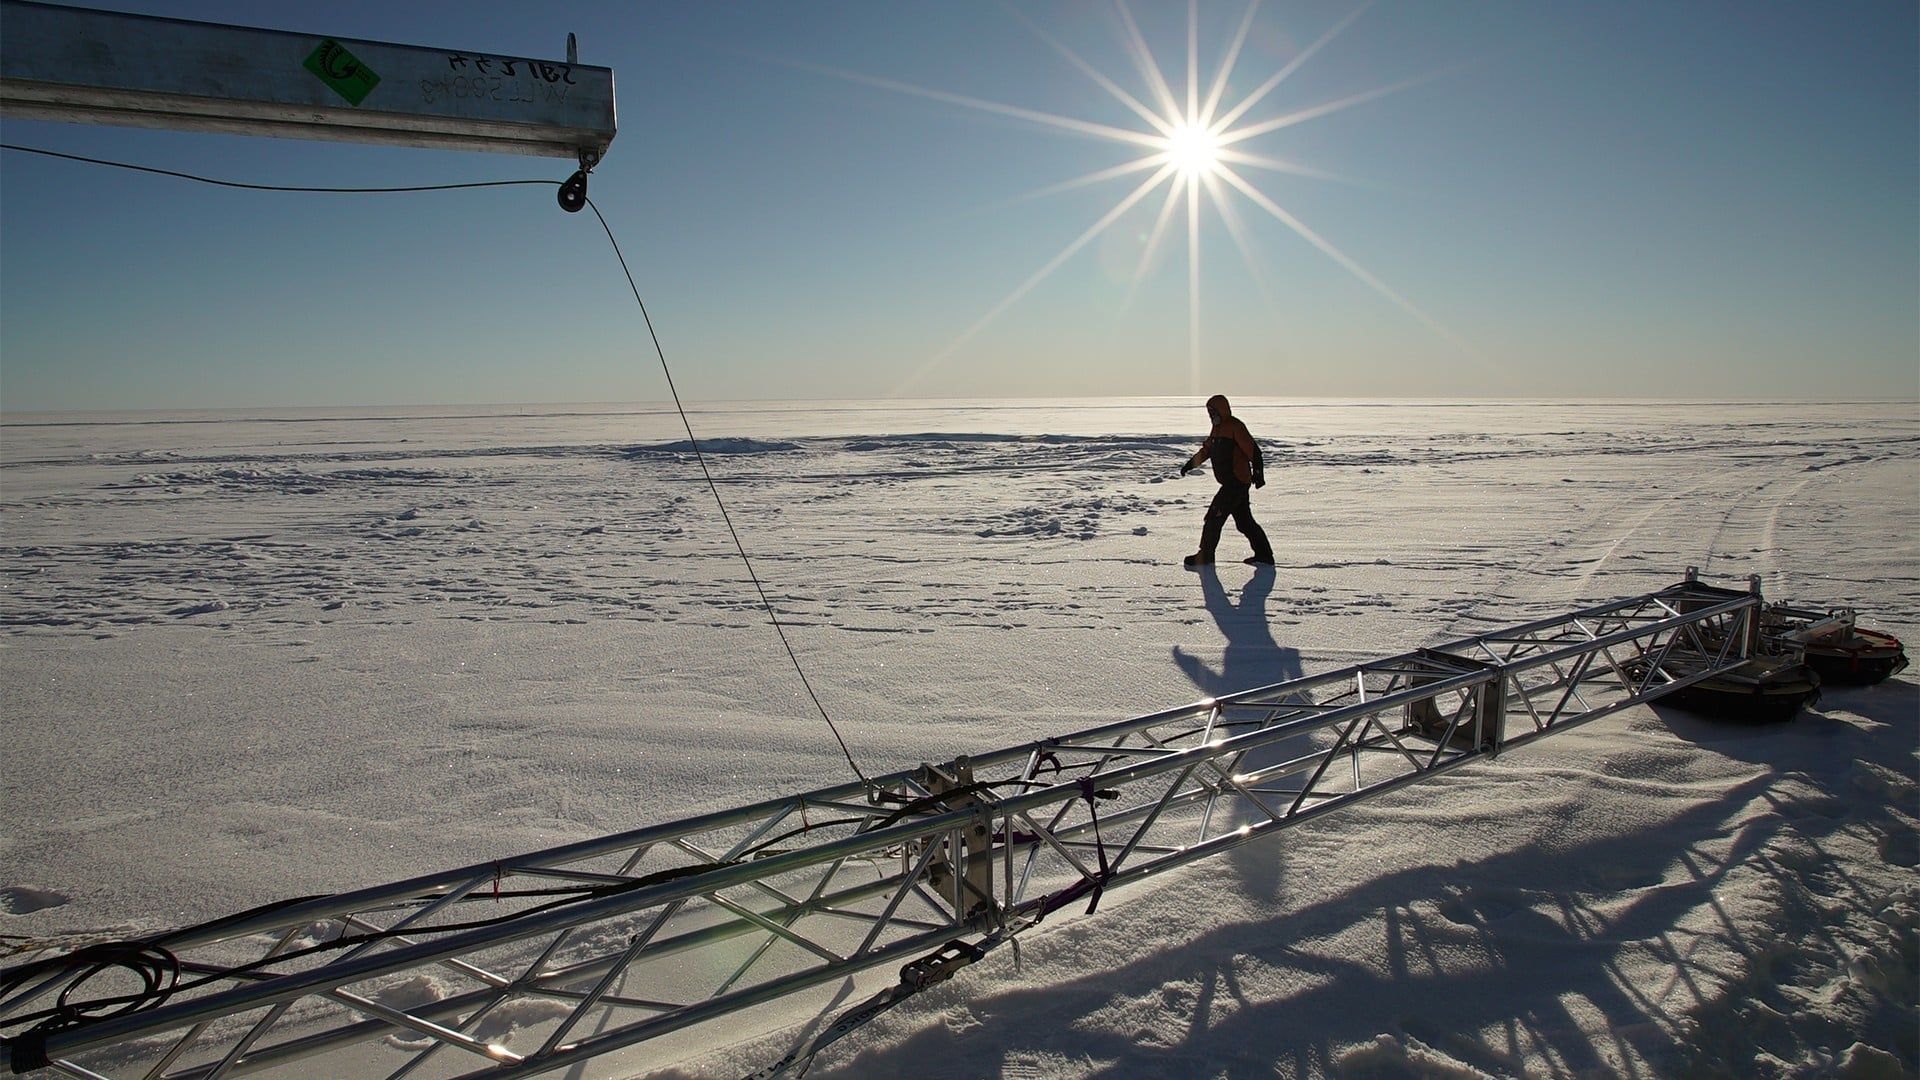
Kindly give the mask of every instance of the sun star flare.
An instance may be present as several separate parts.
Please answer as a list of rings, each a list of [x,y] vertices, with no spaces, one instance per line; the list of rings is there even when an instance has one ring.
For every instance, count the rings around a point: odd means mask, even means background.
[[[1033,192],[1023,198],[1055,194],[1142,172],[1152,173],[942,349],[909,373],[893,391],[897,396],[954,355],[976,335],[1163,184],[1168,186],[1128,291],[1129,302],[1147,273],[1178,210],[1185,210],[1188,296],[1188,365],[1194,391],[1201,380],[1201,256],[1202,206],[1210,204],[1265,292],[1265,283],[1235,200],[1241,199],[1283,226],[1355,278],[1477,361],[1480,355],[1459,336],[1396,291],[1245,178],[1240,169],[1256,169],[1323,180],[1342,179],[1271,155],[1248,153],[1241,146],[1249,140],[1369,102],[1429,80],[1430,74],[1267,117],[1247,118],[1284,81],[1355,22],[1370,4],[1362,3],[1248,93],[1223,110],[1223,101],[1260,4],[1252,0],[1204,93],[1199,70],[1199,26],[1197,2],[1190,0],[1187,23],[1185,102],[1180,101],[1124,0],[1115,1],[1129,55],[1146,93],[1134,95],[1023,14],[1014,16],[1146,126],[1141,131],[849,72],[814,68],[837,77],[1018,119],[1146,151],[1135,159]]]

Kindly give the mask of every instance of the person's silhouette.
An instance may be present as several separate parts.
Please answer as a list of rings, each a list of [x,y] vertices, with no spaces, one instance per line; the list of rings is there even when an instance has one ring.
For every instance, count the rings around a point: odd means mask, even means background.
[[[1228,398],[1216,394],[1205,403],[1211,425],[1207,440],[1179,469],[1182,476],[1198,468],[1202,462],[1212,460],[1214,477],[1220,485],[1204,517],[1199,550],[1183,560],[1188,568],[1212,566],[1224,523],[1230,518],[1252,546],[1253,555],[1244,562],[1256,565],[1274,565],[1274,555],[1267,536],[1251,515],[1250,489],[1264,486],[1264,464],[1260,449],[1243,422],[1232,415]]]

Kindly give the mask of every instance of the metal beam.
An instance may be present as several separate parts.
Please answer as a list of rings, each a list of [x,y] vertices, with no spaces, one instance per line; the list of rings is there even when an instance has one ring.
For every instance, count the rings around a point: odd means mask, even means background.
[[[10,117],[565,157],[590,167],[607,151],[616,131],[613,74],[609,68],[473,51],[430,48],[77,8],[20,0],[0,0],[0,114]]]

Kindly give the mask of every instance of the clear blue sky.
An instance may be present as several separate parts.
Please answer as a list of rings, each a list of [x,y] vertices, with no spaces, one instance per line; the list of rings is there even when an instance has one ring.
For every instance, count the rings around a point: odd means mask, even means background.
[[[952,100],[959,97],[1143,132],[1147,124],[1047,41],[1048,36],[1142,103],[1155,100],[1127,53],[1122,16],[1109,2],[1034,3],[303,3],[119,0],[120,10],[438,47],[557,58],[574,31],[583,61],[616,70],[621,131],[590,189],[623,242],[687,398],[1228,394],[1318,396],[1590,396],[1910,398],[1920,394],[1920,185],[1916,7],[1908,0],[1831,5],[1730,0],[1399,2],[1369,6],[1237,121],[1241,127],[1414,79],[1413,85],[1250,138],[1233,147],[1325,175],[1234,165],[1267,205],[1225,188],[1245,251],[1210,198],[1200,199],[1197,320],[1184,202],[1139,274],[1165,196],[1157,190],[1011,300],[1150,173],[1026,197],[1148,151]],[[625,284],[591,214],[563,215],[546,188],[364,197],[250,193],[0,153],[0,408],[34,409],[653,401],[666,391]],[[348,185],[566,176],[563,160],[8,120],[5,141],[256,182]],[[1347,0],[1268,0],[1256,10],[1219,111],[1242,99],[1359,9]],[[1186,96],[1188,5],[1135,0],[1129,9],[1177,96]],[[1248,8],[1203,0],[1197,13],[1200,86],[1204,95]]]

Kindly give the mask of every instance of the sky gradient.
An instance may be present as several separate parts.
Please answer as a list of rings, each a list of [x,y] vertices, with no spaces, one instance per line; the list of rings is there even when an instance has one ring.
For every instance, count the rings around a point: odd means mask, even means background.
[[[1252,11],[1238,0],[1193,9],[1201,95],[1241,39],[1220,113],[1310,52],[1239,125],[1360,98],[1234,146],[1305,172],[1234,165],[1257,196],[1202,197],[1194,236],[1182,201],[1154,246],[1164,187],[1074,247],[1153,170],[1050,191],[1148,152],[1024,114],[1148,132],[1144,120],[1087,68],[1142,104],[1156,95],[1125,47],[1130,16],[1178,99],[1188,88],[1189,6],[1165,2],[728,4],[294,3],[122,0],[117,10],[474,51],[557,58],[574,31],[583,62],[615,69],[621,131],[589,188],[623,245],[687,399],[1228,394],[1333,397],[1912,398],[1920,394],[1920,96],[1913,3],[1331,3],[1270,0]],[[0,407],[9,410],[656,401],[667,389],[617,263],[591,214],[564,215],[543,187],[374,197],[253,193],[0,152]],[[251,182],[359,186],[567,176],[572,166],[550,159],[5,120],[4,141]]]

